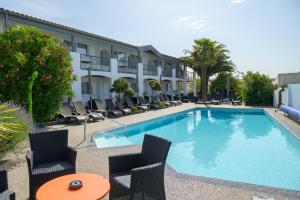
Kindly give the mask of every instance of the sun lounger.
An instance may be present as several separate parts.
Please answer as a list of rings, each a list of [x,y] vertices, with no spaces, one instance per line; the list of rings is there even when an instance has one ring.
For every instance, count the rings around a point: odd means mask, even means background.
[[[153,96],[151,96],[150,106],[150,110],[151,108],[157,110],[155,109],[160,109],[159,103],[160,104],[157,98]]]
[[[105,99],[105,102],[109,113],[113,115],[115,116],[113,117],[119,117],[123,116],[123,112],[121,110],[117,109],[115,105],[112,100],[113,99]]]
[[[166,107],[171,107],[172,103],[171,105],[171,102],[164,100],[166,99],[162,96],[157,96],[153,98],[156,98],[158,102],[162,102]]]
[[[86,116],[78,115],[75,114],[70,106],[66,104],[62,104],[59,108],[59,114],[55,117],[62,118],[68,123],[72,120],[72,119],[77,121],[79,125],[82,122],[84,122],[86,118]]]
[[[142,106],[136,105],[134,104],[130,98],[125,96],[125,101],[127,105],[127,106],[131,108],[131,107],[136,106],[138,109],[144,111],[142,112],[149,111],[149,107],[148,106],[144,106],[140,105]]]
[[[104,116],[108,116],[107,115],[106,105],[100,100],[98,99],[94,99],[93,98],[92,103],[94,109],[91,111],[95,113],[100,113],[104,115]]]
[[[86,115],[91,119],[94,121],[100,120],[100,119],[104,120],[104,116],[100,113],[94,113],[86,110],[82,103],[83,102],[77,101],[79,102],[73,102],[73,105],[75,109],[76,114],[80,115],[84,115],[84,116]]]
[[[150,108],[150,104],[146,102],[144,98],[140,96],[138,98],[137,96],[138,104],[138,105],[143,106],[148,106],[146,107]]]

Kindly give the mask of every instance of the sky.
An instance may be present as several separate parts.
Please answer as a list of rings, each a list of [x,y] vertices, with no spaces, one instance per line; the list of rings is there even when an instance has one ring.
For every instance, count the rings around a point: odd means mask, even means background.
[[[185,49],[192,49],[193,41],[198,38],[207,37],[225,44],[230,53],[231,58],[239,71],[245,72],[249,70],[267,74],[271,77],[276,77],[278,73],[300,72],[300,0],[84,0],[0,0],[0,7],[76,28],[136,45],[144,45],[151,44],[162,53],[177,57],[183,56]]]

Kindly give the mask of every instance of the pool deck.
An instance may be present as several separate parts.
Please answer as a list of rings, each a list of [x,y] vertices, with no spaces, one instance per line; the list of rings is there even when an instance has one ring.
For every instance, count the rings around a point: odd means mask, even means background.
[[[217,199],[242,200],[249,200],[256,199],[253,197],[258,197],[262,199],[274,199],[278,200],[289,199],[300,199],[300,192],[291,191],[234,182],[202,177],[199,177],[177,173],[170,167],[166,167],[165,181],[167,194],[167,199],[174,200],[184,199],[188,200],[195,199],[202,199],[213,200]],[[77,172],[85,172],[96,173],[108,177],[108,156],[113,155],[140,151],[140,146],[136,145],[132,146],[100,149],[96,149],[94,142],[90,142],[91,135],[96,131],[104,131],[110,129],[119,127],[119,125],[109,120],[87,124],[87,132],[86,141],[83,141],[83,135],[84,125],[56,125],[45,127],[40,129],[52,130],[59,129],[69,129],[69,144],[76,147],[78,151],[77,164]],[[14,151],[7,154],[0,162],[0,169],[4,168],[8,170],[9,185],[11,189],[16,192],[16,196],[18,200],[23,200],[28,198],[28,173],[25,158],[25,154],[29,149],[27,140],[19,145]],[[196,105],[192,103],[188,103],[178,106],[134,115],[126,116],[121,118],[115,119],[118,122],[129,125],[147,120],[156,118],[198,107],[237,108],[253,108],[251,107],[241,106],[219,105],[214,106]],[[274,118],[300,138],[300,124],[296,123],[285,116],[280,112],[275,112],[275,108],[263,108]]]

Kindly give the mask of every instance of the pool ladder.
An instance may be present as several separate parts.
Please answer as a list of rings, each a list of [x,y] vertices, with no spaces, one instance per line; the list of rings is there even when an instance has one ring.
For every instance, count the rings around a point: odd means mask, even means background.
[[[104,120],[108,120],[113,122],[121,126],[121,127],[125,129],[125,133],[127,137],[128,131],[128,126],[125,124],[119,122],[115,120],[108,118],[107,117],[107,111],[104,116],[99,114],[98,115],[100,117],[104,117]],[[84,142],[86,139],[86,128],[87,126],[88,114],[86,118],[85,117],[84,130]],[[94,137],[97,132],[93,132],[95,133],[92,133],[92,135],[90,139],[90,142],[93,142],[94,141]],[[92,113],[95,114],[97,115],[98,114],[96,113]]]

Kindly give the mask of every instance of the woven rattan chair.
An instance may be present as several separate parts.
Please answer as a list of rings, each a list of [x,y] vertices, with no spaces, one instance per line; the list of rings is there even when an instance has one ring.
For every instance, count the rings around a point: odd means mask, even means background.
[[[30,133],[29,136],[30,141],[31,151],[27,153],[26,158],[28,166],[29,175],[29,179],[30,199],[34,199],[36,191],[41,185],[54,178],[69,174],[76,172],[76,158],[77,154],[76,150],[71,147],[68,147],[68,130],[57,130],[53,131],[34,133]]]
[[[3,170],[0,170],[0,200],[15,200],[15,193],[9,190],[8,187],[7,175],[7,171]]]
[[[114,156],[109,157],[109,177],[111,185],[111,188],[109,196],[111,200],[115,199],[119,199],[142,200],[165,200],[166,198],[164,184],[164,176],[165,164],[168,153],[171,143],[170,141],[154,136],[145,134],[144,140],[141,153],[124,155]]]

